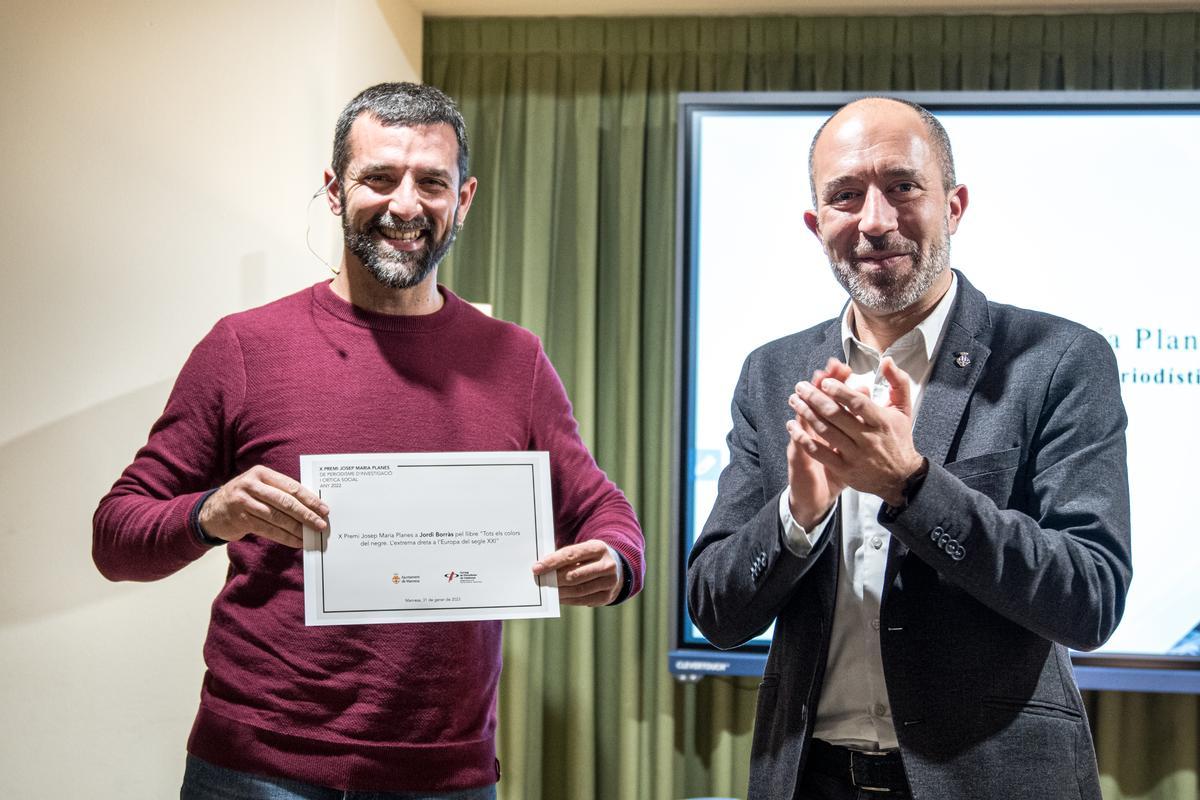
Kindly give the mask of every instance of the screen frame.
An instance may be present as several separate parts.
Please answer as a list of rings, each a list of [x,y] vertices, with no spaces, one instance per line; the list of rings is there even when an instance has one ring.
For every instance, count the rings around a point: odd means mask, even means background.
[[[859,92],[719,92],[711,93],[680,93],[677,102],[675,317],[672,445],[675,459],[671,477],[672,536],[670,601],[674,616],[668,653],[668,670],[682,680],[694,680],[705,675],[761,676],[769,646],[752,642],[730,651],[690,641],[685,631],[690,622],[685,608],[686,552],[684,546],[692,526],[690,501],[695,409],[691,407],[695,359],[697,237],[695,179],[697,172],[696,122],[701,114],[719,112],[833,111],[850,101],[872,95]],[[1065,110],[1200,110],[1200,91],[1149,91],[894,92],[886,95],[918,103],[933,112],[952,110],[1008,111]],[[1083,689],[1200,694],[1200,656],[1070,652],[1078,685]]]

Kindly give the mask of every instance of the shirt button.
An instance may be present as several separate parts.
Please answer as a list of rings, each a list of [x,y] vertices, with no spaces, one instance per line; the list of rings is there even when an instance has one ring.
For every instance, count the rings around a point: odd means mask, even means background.
[[[887,708],[881,703],[876,703],[871,710],[872,714],[877,717],[881,717],[885,716],[887,712]]]
[[[873,619],[871,622],[871,627],[876,631],[880,630],[880,621],[877,619]]]
[[[877,550],[881,548],[883,541],[880,536],[876,535],[871,539],[870,543],[873,548]]]

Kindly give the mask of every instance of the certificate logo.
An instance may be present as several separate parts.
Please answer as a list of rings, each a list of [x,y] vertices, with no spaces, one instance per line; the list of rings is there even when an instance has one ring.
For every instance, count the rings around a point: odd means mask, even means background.
[[[392,576],[391,580],[393,584],[399,584],[401,581],[400,577],[398,573],[397,573]]]
[[[444,574],[445,579],[446,578],[448,583],[453,583],[460,575],[452,569],[449,573]]]
[[[471,584],[480,583],[481,581],[477,573],[466,571],[459,572],[452,570],[442,576],[446,578],[448,583],[458,582],[464,584]]]

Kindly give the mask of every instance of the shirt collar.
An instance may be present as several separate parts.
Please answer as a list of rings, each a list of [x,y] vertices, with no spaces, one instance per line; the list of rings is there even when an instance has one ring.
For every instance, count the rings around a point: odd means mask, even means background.
[[[942,337],[958,288],[957,274],[951,270],[951,285],[929,315],[911,331],[907,333],[894,343],[889,351],[906,350],[920,343],[924,346],[924,354],[927,361],[931,362]],[[850,321],[853,304],[848,302],[841,318],[841,337],[845,359],[848,363],[853,348],[869,352],[874,351],[855,337]]]

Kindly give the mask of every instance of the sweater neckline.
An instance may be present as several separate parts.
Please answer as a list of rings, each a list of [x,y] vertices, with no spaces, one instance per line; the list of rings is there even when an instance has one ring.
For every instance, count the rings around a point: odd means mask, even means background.
[[[436,286],[443,298],[443,306],[432,314],[416,315],[388,314],[373,311],[356,306],[334,293],[331,287],[331,281],[325,281],[312,286],[312,295],[314,304],[330,315],[342,321],[358,326],[374,330],[400,332],[425,332],[439,330],[453,323],[460,313],[463,301],[440,283]]]

